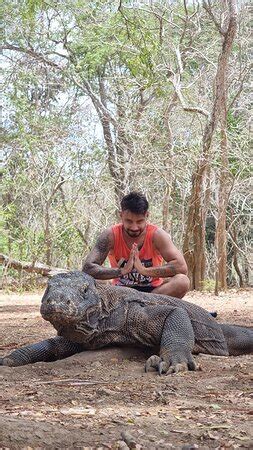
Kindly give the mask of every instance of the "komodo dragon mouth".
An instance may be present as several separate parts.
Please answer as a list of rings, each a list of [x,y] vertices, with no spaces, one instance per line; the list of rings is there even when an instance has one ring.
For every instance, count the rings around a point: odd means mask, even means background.
[[[40,310],[43,318],[53,324],[58,330],[62,325],[74,327],[76,324],[83,323],[87,323],[88,327],[94,327],[94,325],[97,321],[101,306],[95,285],[94,284],[94,280],[82,273],[69,272],[69,273],[54,277],[49,281],[48,286],[43,296]],[[68,283],[71,278],[72,283]]]
[[[69,304],[68,307],[67,312],[66,310],[59,302],[55,302],[47,303],[45,302],[41,304],[41,308],[40,311],[42,316],[44,320],[48,321],[53,324],[53,325],[58,323],[62,324],[66,324],[75,323],[79,317],[80,321],[80,318],[78,308],[76,308],[74,304]]]

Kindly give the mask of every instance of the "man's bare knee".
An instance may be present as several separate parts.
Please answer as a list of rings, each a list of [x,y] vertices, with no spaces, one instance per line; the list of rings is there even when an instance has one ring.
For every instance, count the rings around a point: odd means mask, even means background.
[[[190,287],[190,282],[188,277],[184,274],[178,274],[173,277],[170,278],[166,281],[160,286],[153,290],[154,293],[158,294],[167,295],[179,298],[181,298],[189,291]]]
[[[189,291],[190,287],[190,281],[187,275],[183,274],[178,274],[173,277],[180,288],[186,293]]]

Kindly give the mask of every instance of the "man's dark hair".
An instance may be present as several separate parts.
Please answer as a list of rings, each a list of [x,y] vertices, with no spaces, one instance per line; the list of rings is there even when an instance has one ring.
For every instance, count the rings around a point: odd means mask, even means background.
[[[138,214],[144,214],[148,211],[149,205],[149,204],[146,198],[142,193],[133,191],[134,192],[131,192],[127,195],[122,198],[121,203],[121,211],[128,210],[133,213]]]

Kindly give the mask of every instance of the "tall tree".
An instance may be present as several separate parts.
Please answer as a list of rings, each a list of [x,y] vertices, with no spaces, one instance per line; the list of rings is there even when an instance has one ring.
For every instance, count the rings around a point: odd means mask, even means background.
[[[206,217],[208,206],[209,198],[208,179],[207,181],[210,163],[210,155],[212,140],[219,120],[221,124],[221,141],[222,167],[220,180],[219,203],[217,226],[216,240],[218,264],[216,273],[223,289],[226,287],[226,209],[228,201],[228,189],[227,184],[228,168],[226,123],[227,107],[227,96],[226,81],[228,74],[228,63],[232,48],[237,26],[236,19],[236,0],[230,0],[224,4],[225,10],[226,24],[220,24],[214,15],[211,2],[203,1],[203,6],[211,17],[218,29],[222,37],[222,44],[217,66],[217,71],[215,79],[215,87],[213,104],[209,120],[207,122],[203,136],[203,149],[193,178],[191,200],[190,199],[188,221],[184,246],[184,250],[188,265],[192,273],[192,287],[199,289],[205,277],[205,239]],[[190,240],[192,236],[192,250],[190,250]]]

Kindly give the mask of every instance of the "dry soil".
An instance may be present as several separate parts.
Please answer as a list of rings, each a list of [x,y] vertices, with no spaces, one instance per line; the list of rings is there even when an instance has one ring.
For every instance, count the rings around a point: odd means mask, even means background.
[[[29,448],[89,448],[120,449],[135,448],[144,449],[183,448],[218,449],[253,448],[253,408],[252,399],[253,361],[250,355],[229,358],[200,355],[195,357],[202,371],[160,377],[154,372],[144,374],[145,353],[134,350],[111,348],[98,351],[83,353],[55,363],[40,363],[16,368],[0,367],[1,394],[0,399],[0,447],[14,449]],[[6,354],[16,348],[54,335],[54,328],[40,317],[39,308],[41,293],[35,294],[0,294],[0,322],[1,328],[0,355]],[[211,294],[189,293],[186,299],[210,310],[218,310],[218,321],[252,326],[253,311],[252,290],[234,290],[217,297]]]

